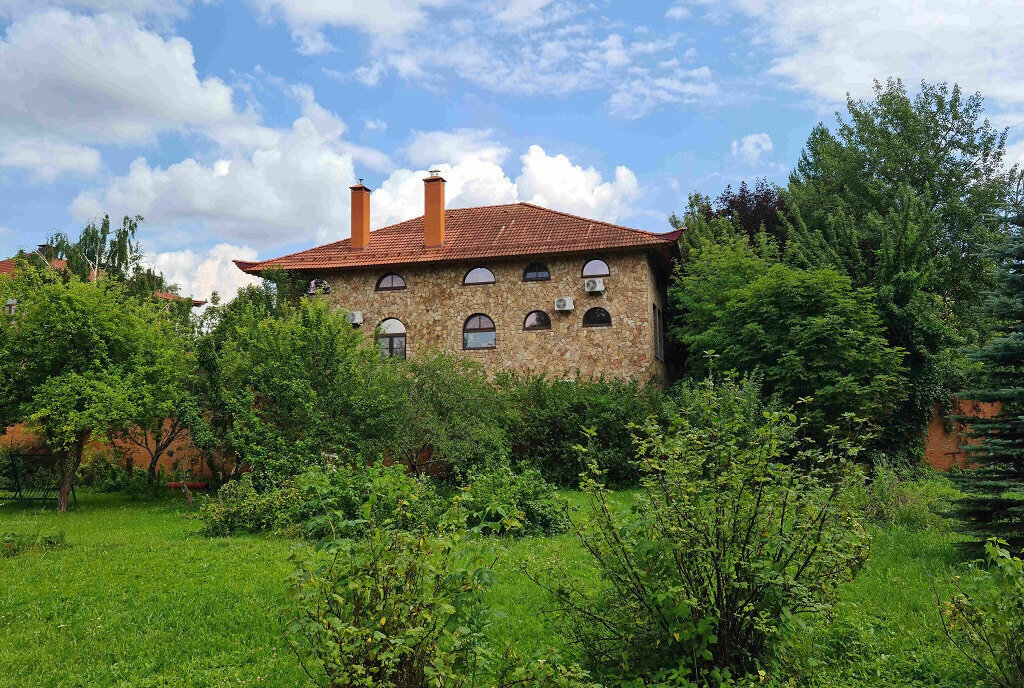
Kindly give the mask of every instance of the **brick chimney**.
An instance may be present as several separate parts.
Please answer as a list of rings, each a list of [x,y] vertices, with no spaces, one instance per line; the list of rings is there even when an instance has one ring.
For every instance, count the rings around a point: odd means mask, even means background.
[[[370,191],[359,178],[359,184],[350,187],[351,193],[351,248],[356,249],[363,249],[368,245],[370,237]]]
[[[424,241],[425,247],[437,247],[443,244],[445,236],[445,179],[441,177],[439,170],[430,170],[428,177],[424,179],[425,188],[424,203],[424,224],[425,228]]]

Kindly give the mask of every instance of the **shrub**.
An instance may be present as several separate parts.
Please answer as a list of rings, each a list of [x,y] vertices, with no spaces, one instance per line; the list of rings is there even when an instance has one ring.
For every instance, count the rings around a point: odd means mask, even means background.
[[[515,467],[537,467],[544,479],[564,487],[576,487],[584,470],[577,447],[587,442],[586,428],[596,429],[597,433],[591,439],[591,457],[607,474],[608,481],[615,484],[634,484],[639,476],[633,463],[634,425],[642,425],[649,416],[660,415],[665,396],[653,387],[617,380],[552,378],[542,375],[519,377],[504,375],[497,380],[506,395],[508,406],[507,426],[512,448],[512,460]]]
[[[545,481],[537,469],[528,468],[517,475],[506,463],[485,471],[478,471],[470,476],[469,484],[460,494],[455,505],[462,513],[461,521],[474,531],[485,533],[519,535],[555,534],[564,531],[567,525],[565,511],[559,503],[553,486]]]
[[[205,502],[200,515],[204,524],[202,531],[207,535],[221,536],[243,533],[255,533],[267,531],[295,532],[295,511],[299,496],[298,490],[291,485],[260,491],[255,488],[251,474],[247,473],[237,480],[227,483],[219,489],[215,497]]]
[[[574,576],[551,570],[546,577],[533,576],[550,590],[564,616],[564,630],[599,676],[613,681],[672,681],[677,685],[715,685],[771,668],[798,615],[829,610],[839,585],[848,580],[867,555],[867,535],[844,505],[843,493],[852,478],[846,456],[855,450],[842,445],[821,448],[794,440],[800,430],[792,412],[763,409],[757,385],[730,381],[714,383],[710,381],[683,390],[678,411],[667,430],[650,423],[636,453],[645,473],[636,505],[625,514],[612,509],[606,489],[596,478],[586,485],[591,518],[571,524],[601,574],[598,588],[582,587]]]
[[[482,366],[472,360],[450,354],[433,352],[414,360],[398,363],[403,374],[403,407],[394,432],[394,438],[387,452],[417,470],[425,457],[439,465],[456,481],[462,481],[472,470],[505,460],[509,454],[508,437],[503,423],[504,413],[501,398],[490,382]]]
[[[481,593],[492,582],[492,573],[470,556],[456,549],[452,540],[430,538],[425,531],[414,533],[374,528],[361,540],[335,540],[315,549],[295,554],[296,568],[292,583],[294,607],[288,614],[287,637],[306,673],[318,684],[328,686],[364,686],[378,688],[425,688],[429,686],[474,686],[482,677],[486,615]]]
[[[275,532],[318,539],[360,535],[370,524],[390,528],[432,527],[438,525],[445,507],[430,479],[410,476],[404,466],[329,466],[322,468],[307,468],[303,473],[276,486],[259,489],[249,474],[222,487],[215,498],[206,502],[201,513],[205,534],[226,535],[237,533]]]
[[[1024,685],[1024,559],[1012,556],[1005,547],[1006,543],[993,538],[987,541],[985,548],[989,569],[976,569],[967,584],[957,583],[957,591],[946,604],[943,611],[947,635],[952,643],[967,659],[980,668],[992,685],[1002,688],[1019,688]]]
[[[55,535],[32,534],[5,532],[0,535],[0,557],[12,557],[22,553],[31,551],[42,552],[62,547],[65,543],[65,537],[63,533]]]
[[[412,476],[404,466],[349,466],[345,465],[309,469],[295,479],[294,484],[298,493],[294,517],[303,536],[317,539],[359,535],[369,527],[408,529],[438,526],[445,506],[431,478]]]
[[[930,469],[903,468],[882,457],[876,457],[872,463],[870,476],[849,492],[852,507],[865,518],[882,525],[893,525],[913,530],[949,531],[953,522],[946,516],[951,506],[962,494],[948,477]]]

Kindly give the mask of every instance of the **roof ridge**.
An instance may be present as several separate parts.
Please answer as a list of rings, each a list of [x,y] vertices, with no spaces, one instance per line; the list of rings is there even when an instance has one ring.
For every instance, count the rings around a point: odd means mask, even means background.
[[[621,229],[646,235],[653,237],[660,237],[673,232],[657,233],[600,220],[589,218],[564,211],[559,210],[524,201],[521,201],[515,205],[523,205],[571,218],[584,221],[593,224],[600,224],[617,229]]]

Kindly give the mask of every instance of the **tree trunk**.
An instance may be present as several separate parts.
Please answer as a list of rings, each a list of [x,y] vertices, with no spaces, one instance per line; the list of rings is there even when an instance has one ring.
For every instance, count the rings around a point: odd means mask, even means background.
[[[77,469],[82,460],[85,445],[88,435],[78,437],[72,452],[63,451],[58,461],[58,476],[59,480],[58,499],[58,511],[63,513],[67,511]]]

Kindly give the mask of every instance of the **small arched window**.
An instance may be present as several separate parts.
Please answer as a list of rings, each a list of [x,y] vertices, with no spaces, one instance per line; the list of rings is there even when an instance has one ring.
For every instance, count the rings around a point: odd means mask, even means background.
[[[610,272],[608,265],[602,260],[594,259],[589,261],[583,266],[582,277],[599,277],[608,276]]]
[[[329,295],[332,291],[331,285],[326,280],[320,279],[314,279],[307,284],[306,294],[311,296],[318,295]]]
[[[586,311],[583,317],[583,327],[607,327],[612,325],[612,320],[610,314],[606,309],[599,307],[594,307]]]
[[[491,284],[495,282],[495,278],[492,272],[488,269],[484,267],[476,267],[467,272],[464,278],[464,285]]]
[[[384,357],[406,359],[406,328],[402,322],[394,318],[389,318],[382,321],[377,327],[376,342],[379,351]]]
[[[496,347],[496,330],[494,322],[490,317],[484,314],[473,314],[465,321],[463,329],[463,341],[464,349],[492,349]]]
[[[399,275],[395,273],[387,273],[378,280],[376,287],[376,291],[404,290],[407,286],[405,280]]]
[[[522,277],[524,282],[541,281],[545,281],[550,280],[550,272],[548,268],[545,264],[538,262],[534,262],[527,266]]]
[[[524,321],[524,330],[546,330],[551,328],[551,323],[549,315],[544,311],[539,310],[528,313]]]

